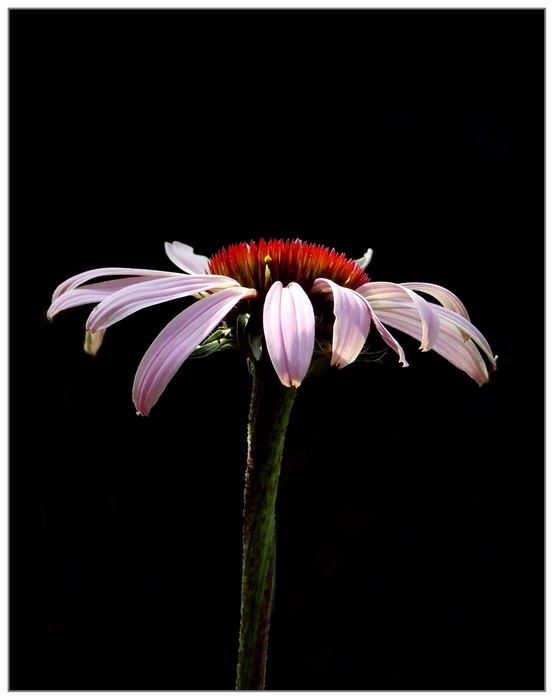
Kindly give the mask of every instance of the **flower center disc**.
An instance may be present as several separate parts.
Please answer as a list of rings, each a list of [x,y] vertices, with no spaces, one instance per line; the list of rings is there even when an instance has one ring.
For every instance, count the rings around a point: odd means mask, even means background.
[[[321,277],[329,279],[341,286],[355,289],[370,280],[363,269],[353,260],[321,245],[306,243],[299,240],[261,240],[257,242],[235,244],[222,249],[209,259],[208,265],[210,273],[232,277],[242,286],[255,289],[263,295],[273,282],[279,281],[285,286],[292,282],[296,282],[309,292],[316,278]]]

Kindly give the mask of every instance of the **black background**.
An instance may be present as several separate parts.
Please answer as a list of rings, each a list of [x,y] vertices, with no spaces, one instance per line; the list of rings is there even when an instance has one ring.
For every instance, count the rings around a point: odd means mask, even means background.
[[[437,282],[457,293],[499,357],[498,370],[485,388],[400,333],[411,367],[402,370],[390,352],[381,365],[356,364],[306,385],[299,394],[287,438],[278,507],[277,593],[272,623],[266,688],[274,690],[537,690],[543,687],[544,544],[543,355],[544,240],[544,12],[539,10],[130,10],[10,11],[10,686],[12,690],[230,690],[234,687],[240,598],[242,494],[250,379],[242,357],[224,354],[185,363],[147,419],[136,417],[130,394],[135,369],[149,344],[186,301],[146,309],[111,328],[96,360],[81,352],[86,308],[64,312],[51,324],[44,319],[52,291],[65,278],[93,267],[118,266],[174,269],[162,250],[164,240],[181,240],[207,256],[226,244],[257,237],[296,237],[334,247],[354,258],[373,247],[372,280]]]

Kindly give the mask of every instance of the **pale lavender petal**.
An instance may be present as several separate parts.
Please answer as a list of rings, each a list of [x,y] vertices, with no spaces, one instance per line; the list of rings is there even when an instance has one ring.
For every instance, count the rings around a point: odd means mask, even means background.
[[[441,319],[445,319],[449,321],[461,331],[464,340],[471,339],[483,350],[493,367],[496,367],[496,359],[488,342],[480,331],[468,320],[450,309],[438,307],[437,312]]]
[[[375,311],[374,302],[379,300],[400,301],[406,300],[412,302],[417,309],[420,315],[422,326],[421,344],[420,349],[426,351],[432,349],[438,335],[440,326],[438,318],[436,314],[437,305],[431,304],[410,289],[394,283],[384,282],[370,282],[359,287],[356,291],[364,297],[372,306]]]
[[[171,243],[165,242],[165,248],[166,254],[175,265],[189,274],[204,274],[208,272],[208,259],[206,256],[195,254],[192,247],[177,241]]]
[[[286,288],[279,282],[275,282],[270,288],[265,300],[263,312],[263,324],[268,353],[280,381],[286,386],[298,387],[306,375],[310,365],[314,348],[315,334],[315,320],[313,308],[307,295],[299,284],[292,282]]]
[[[446,319],[457,328],[462,340],[466,341],[470,338],[480,347],[487,356],[492,365],[495,366],[495,358],[489,344],[483,335],[472,323],[455,312],[437,305],[436,306],[436,312],[440,319]],[[372,306],[382,319],[384,314],[392,313],[400,322],[404,315],[408,319],[413,317],[409,310],[413,307],[408,303],[400,301],[393,302],[387,301],[374,301]],[[441,323],[441,332],[443,327]],[[401,330],[398,326],[394,326]]]
[[[459,298],[447,289],[438,285],[427,283],[402,283],[402,286],[417,291],[426,293],[437,299],[442,306],[455,312],[469,320],[469,316],[465,307]]]
[[[332,354],[331,365],[336,366],[340,369],[354,361],[358,356],[363,347],[370,329],[371,319],[371,312],[367,303],[361,296],[354,291],[340,286],[330,280],[323,278],[319,278],[314,281],[313,291],[325,291],[329,287],[333,295],[335,322],[333,328]]]
[[[133,389],[133,399],[138,413],[146,416],[157,401],[171,379],[186,359],[241,299],[254,293],[252,290],[241,287],[231,287],[196,301],[172,320],[160,333],[145,354],[136,372]]]
[[[432,349],[443,357],[454,366],[464,371],[481,386],[489,381],[489,372],[481,354],[471,339],[465,341],[454,334],[451,329],[450,324],[441,322],[441,333],[436,346]]]
[[[472,340],[465,340],[462,332],[462,328],[481,345],[482,334],[471,324],[452,311],[439,307],[440,331],[433,350],[442,356],[458,368],[463,370],[480,385],[488,381],[488,373],[484,361]],[[385,323],[419,340],[421,339],[421,325],[419,315],[412,305],[379,301],[374,303],[374,313]],[[495,365],[494,357],[483,347],[494,369]],[[464,322],[465,326],[460,327],[460,319]]]
[[[57,297],[50,307],[47,312],[47,319],[52,320],[60,311],[78,306],[88,304],[97,304],[116,292],[131,285],[138,284],[142,282],[156,278],[143,276],[145,277],[128,278],[106,281],[79,287],[70,290]]]
[[[76,287],[86,282],[98,277],[109,276],[145,276],[149,278],[172,277],[180,276],[182,273],[169,272],[156,270],[116,267],[110,267],[108,268],[99,268],[90,270],[71,277],[58,286],[54,292],[52,300],[55,301],[59,296]]]
[[[400,344],[385,327],[381,322],[377,315],[374,312],[369,302],[367,302],[370,309],[373,323],[383,339],[399,356],[399,363],[400,361],[404,367],[410,366],[406,359],[402,346]]]
[[[368,249],[364,255],[360,259],[356,259],[355,261],[361,268],[365,270],[367,267],[372,258],[373,254],[373,250],[369,247]]]
[[[87,321],[87,330],[96,331],[111,325],[139,310],[160,303],[206,291],[239,286],[237,281],[228,277],[216,275],[179,275],[178,277],[157,279],[144,282],[121,290],[111,295],[94,308]]]

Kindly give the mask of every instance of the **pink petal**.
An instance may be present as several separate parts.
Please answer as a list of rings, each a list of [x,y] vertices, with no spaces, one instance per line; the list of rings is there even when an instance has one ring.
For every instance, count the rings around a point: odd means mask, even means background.
[[[175,265],[189,274],[204,274],[208,272],[208,259],[206,256],[195,254],[192,247],[177,241],[171,243],[165,242],[165,248],[166,254]]]
[[[263,312],[263,327],[269,356],[280,380],[287,387],[298,387],[308,372],[314,348],[315,334],[315,319],[312,304],[301,286],[294,282],[285,287],[279,282],[275,282],[270,288],[265,300]]]
[[[111,267],[109,268],[99,268],[87,271],[74,276],[68,279],[58,286],[54,292],[52,300],[54,301],[60,296],[70,290],[86,282],[98,277],[109,276],[145,276],[149,278],[170,277],[180,276],[183,273],[177,273],[145,269],[141,269],[118,267]]]
[[[133,399],[138,413],[146,416],[157,401],[171,379],[185,360],[243,297],[253,294],[253,290],[237,287],[231,287],[196,301],[172,320],[160,333],[145,354],[136,372],[133,389]]]
[[[139,310],[150,306],[201,292],[233,286],[238,287],[238,282],[228,277],[216,275],[180,275],[176,277],[156,279],[143,282],[121,290],[111,295],[103,301],[92,311],[87,322],[87,330],[97,331],[102,328],[106,328]]]
[[[472,323],[455,312],[437,305],[436,306],[436,312],[439,318],[449,321],[457,330],[459,335],[464,342],[471,338],[483,351],[487,356],[494,368],[495,366],[495,358],[489,344],[483,335]],[[414,308],[408,303],[399,301],[395,302],[383,301],[376,301],[372,304],[374,311],[378,312],[380,319],[387,315],[391,315],[395,317],[397,323],[401,323],[403,318],[412,319],[413,315],[409,312]],[[418,337],[422,337],[420,328]],[[397,325],[394,325],[400,330],[404,330]],[[443,329],[443,324],[441,321],[441,333]]]
[[[472,340],[465,340],[462,333],[462,329],[481,345],[483,341],[488,346],[482,335],[474,326],[454,312],[439,307],[440,329],[439,335],[433,349],[456,367],[463,370],[480,385],[488,381],[488,373],[484,361]],[[407,304],[402,306],[397,302],[374,302],[374,311],[383,322],[419,340],[421,339],[421,322],[417,310]],[[495,367],[494,357],[483,347],[493,367]],[[459,321],[463,323],[461,327]]]
[[[433,350],[443,357],[457,368],[465,372],[481,386],[489,381],[489,374],[485,363],[478,349],[471,339],[460,342],[458,337],[453,334],[448,324],[441,323],[441,335],[439,340]]]
[[[374,310],[374,302],[378,300],[401,301],[407,300],[412,302],[417,309],[420,315],[422,326],[421,344],[420,349],[426,351],[432,349],[438,335],[440,326],[438,318],[436,314],[436,305],[428,302],[420,296],[410,289],[397,284],[386,282],[369,282],[358,288],[357,292],[363,296],[372,306]]]
[[[50,307],[47,312],[47,319],[52,320],[56,314],[63,310],[74,307],[87,304],[97,304],[112,294],[128,286],[157,278],[143,276],[145,277],[128,278],[106,281],[84,286],[69,290],[57,297]]]
[[[333,296],[335,321],[333,329],[333,336],[331,365],[337,365],[340,369],[354,361],[358,356],[363,347],[370,329],[371,319],[371,312],[367,303],[361,296],[354,291],[340,286],[330,280],[323,278],[317,278],[314,283],[313,291],[324,291],[327,286],[332,292]]]
[[[438,307],[437,313],[441,319],[441,331],[443,326],[442,319],[447,320],[459,329],[464,340],[471,339],[482,349],[494,368],[496,367],[496,359],[488,342],[480,331],[468,320],[457,313],[447,308]]]
[[[374,312],[370,304],[366,301],[370,309],[373,322],[376,328],[385,342],[398,354],[400,363],[405,367],[409,366],[402,347],[389,331],[388,331]]]
[[[426,293],[437,299],[442,306],[455,312],[469,320],[469,316],[465,307],[459,298],[447,289],[438,285],[427,283],[403,283],[401,286],[412,290]]]

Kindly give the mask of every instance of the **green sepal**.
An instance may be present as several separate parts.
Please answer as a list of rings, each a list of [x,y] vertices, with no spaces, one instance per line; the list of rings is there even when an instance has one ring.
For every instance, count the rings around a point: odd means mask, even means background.
[[[238,316],[236,324],[236,334],[237,344],[247,352],[247,342],[255,361],[260,361],[262,354],[262,333],[259,324],[251,314],[245,313]]]
[[[227,328],[221,328],[216,330],[197,347],[189,357],[190,358],[201,358],[206,357],[220,350],[229,349],[236,347],[234,343],[229,338],[231,331]]]
[[[257,333],[253,334],[249,334],[248,337],[249,343],[253,354],[256,361],[260,361],[262,354],[262,346],[261,333]]]
[[[237,343],[240,347],[244,347],[245,339],[246,341],[247,332],[246,328],[251,314],[243,313],[238,315],[236,322],[236,335]]]

